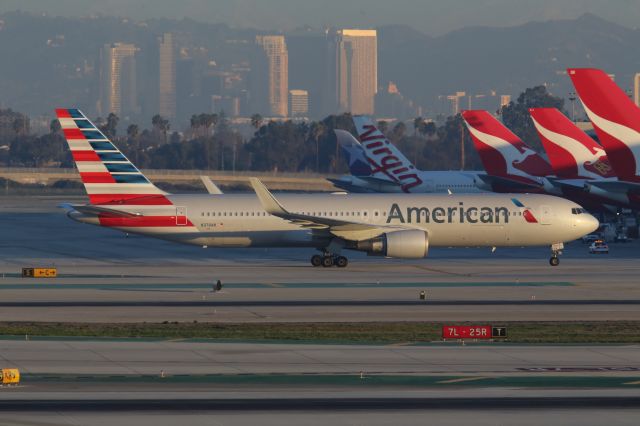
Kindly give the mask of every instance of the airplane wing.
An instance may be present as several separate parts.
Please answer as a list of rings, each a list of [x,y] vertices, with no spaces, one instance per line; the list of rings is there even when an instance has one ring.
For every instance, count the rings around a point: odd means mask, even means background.
[[[562,179],[550,177],[546,177],[547,181],[554,186],[561,188],[564,187],[579,189],[584,189],[585,179]]]
[[[528,183],[521,181],[504,177],[492,175],[483,174],[479,174],[476,176],[487,184],[491,185],[495,184],[504,186],[509,188],[513,188],[513,190],[539,190],[542,186],[542,184]]]
[[[72,211],[74,210],[85,214],[98,216],[98,215],[114,217],[138,217],[143,216],[138,213],[134,213],[123,211],[92,205],[82,205],[64,204],[57,206],[66,209],[64,210]]]
[[[595,186],[607,191],[615,193],[640,193],[640,183],[629,182],[625,181],[609,180],[611,181],[603,180],[589,180],[588,184]]]
[[[209,194],[216,195],[223,194],[223,193],[215,183],[211,180],[209,176],[200,176],[200,178],[203,183]]]
[[[258,178],[250,178],[250,182],[264,209],[271,215],[287,220],[304,228],[325,231],[336,236],[347,240],[358,241],[370,239],[387,232],[403,229],[398,227],[384,226],[352,221],[347,221],[333,218],[305,215],[288,212]]]

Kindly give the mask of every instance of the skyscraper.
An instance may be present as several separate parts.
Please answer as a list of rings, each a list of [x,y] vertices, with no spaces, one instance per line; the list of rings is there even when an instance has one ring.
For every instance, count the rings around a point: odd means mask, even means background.
[[[307,117],[309,113],[309,95],[307,90],[290,90],[289,92],[290,112],[291,117]]]
[[[359,114],[374,114],[374,99],[377,92],[377,30],[342,29],[337,31],[335,40],[336,46],[336,97],[339,110]]]
[[[159,114],[163,117],[171,120],[176,118],[176,52],[172,33],[166,33],[160,38],[159,49]]]
[[[99,114],[106,115],[112,112],[120,116],[139,113],[137,98],[136,75],[136,68],[135,55],[138,50],[134,44],[116,43],[104,45],[101,54],[101,68],[100,72],[101,84],[101,90],[99,106]]]
[[[288,53],[284,35],[269,35],[267,36],[256,36],[256,43],[261,46],[267,58],[266,65],[266,71],[268,75],[268,95],[269,114],[284,117],[288,115]]]

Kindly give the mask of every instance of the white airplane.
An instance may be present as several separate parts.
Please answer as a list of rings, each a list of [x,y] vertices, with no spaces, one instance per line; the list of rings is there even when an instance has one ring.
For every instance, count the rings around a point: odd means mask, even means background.
[[[477,174],[485,172],[467,171],[430,171],[418,170],[402,153],[399,149],[392,144],[376,126],[371,117],[355,115],[353,119],[359,137],[359,141],[349,132],[342,130],[335,130],[337,140],[345,153],[349,162],[350,174],[336,179],[328,179],[337,187],[353,192],[412,193],[474,193],[485,192],[475,184]]]
[[[424,258],[430,247],[505,246],[551,246],[552,254],[550,264],[556,266],[564,242],[576,239],[597,229],[599,222],[576,203],[552,196],[532,194],[455,194],[451,195],[399,194],[289,194],[276,197],[255,178],[250,179],[256,194],[168,194],[155,186],[77,109],[57,109],[57,115],[89,198],[89,204],[64,206],[69,217],[77,221],[176,242],[208,247],[309,247],[323,252],[310,257],[313,266],[346,266],[349,260],[341,253],[345,250],[363,251],[368,254],[399,258]]]

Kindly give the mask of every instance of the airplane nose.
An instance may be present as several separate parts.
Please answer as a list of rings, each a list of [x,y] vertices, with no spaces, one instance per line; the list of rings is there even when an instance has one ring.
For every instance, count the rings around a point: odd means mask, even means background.
[[[599,228],[599,221],[591,214],[586,213],[577,216],[575,220],[576,222],[576,227],[582,231],[584,235],[589,234],[595,231]]]

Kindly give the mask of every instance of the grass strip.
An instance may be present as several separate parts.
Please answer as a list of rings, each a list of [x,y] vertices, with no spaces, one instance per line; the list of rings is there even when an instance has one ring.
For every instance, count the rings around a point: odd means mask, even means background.
[[[318,342],[340,343],[417,344],[441,340],[441,326],[446,325],[482,325],[507,326],[507,343],[640,343],[640,321],[589,321],[585,322],[508,322],[492,323],[396,322],[337,323],[209,323],[187,322],[139,323],[84,323],[62,322],[0,322],[0,336],[7,338],[20,338],[26,335],[30,338],[45,337],[108,338],[187,339],[218,339],[227,341]]]

